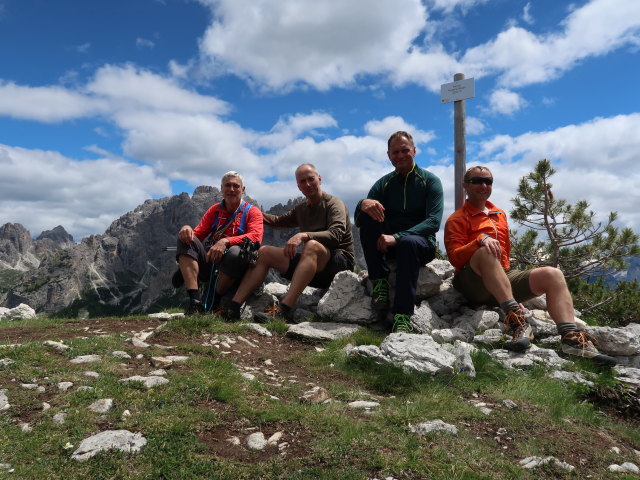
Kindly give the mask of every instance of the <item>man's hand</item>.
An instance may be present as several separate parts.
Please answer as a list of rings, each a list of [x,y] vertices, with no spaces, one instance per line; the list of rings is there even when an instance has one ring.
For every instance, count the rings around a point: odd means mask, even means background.
[[[386,253],[389,247],[393,247],[398,243],[395,237],[391,235],[381,234],[377,241],[377,250],[381,252]]]
[[[298,246],[308,240],[310,239],[307,234],[303,232],[300,232],[291,237],[286,243],[284,247],[284,253],[287,258],[292,259],[295,255],[297,251]]]
[[[379,201],[371,199],[364,199],[360,205],[360,210],[365,213],[369,215],[373,219],[379,222],[383,222],[385,218],[384,212],[385,210],[383,205]]]
[[[193,229],[188,225],[184,225],[180,230],[178,234],[178,239],[182,242],[186,244],[192,243],[193,239]]]
[[[501,249],[500,242],[493,238],[489,237],[485,237],[481,243],[481,248],[486,248],[491,254],[491,255],[500,260],[501,254]]]
[[[227,248],[228,241],[223,238],[218,241],[208,250],[206,258],[208,262],[213,263],[218,263],[222,258]]]

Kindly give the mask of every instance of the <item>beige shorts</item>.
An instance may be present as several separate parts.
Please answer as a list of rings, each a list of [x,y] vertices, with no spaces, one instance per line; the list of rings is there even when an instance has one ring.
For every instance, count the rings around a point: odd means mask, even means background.
[[[453,283],[454,288],[460,292],[471,304],[478,305],[499,306],[497,301],[486,288],[481,277],[475,273],[469,265],[467,265],[454,276]],[[519,302],[523,302],[537,296],[531,290],[529,284],[529,277],[531,270],[521,270],[509,269],[506,273],[511,285],[514,299]]]

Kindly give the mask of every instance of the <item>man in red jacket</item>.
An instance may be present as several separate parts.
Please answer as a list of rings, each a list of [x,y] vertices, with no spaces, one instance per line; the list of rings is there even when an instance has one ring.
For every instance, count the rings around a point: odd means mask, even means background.
[[[260,209],[242,200],[245,189],[242,176],[233,170],[223,175],[221,183],[222,202],[215,204],[209,208],[195,228],[185,224],[180,230],[178,236],[176,259],[190,299],[190,303],[185,314],[190,315],[201,313],[205,311],[198,288],[198,281],[215,281],[215,290],[214,305],[205,307],[215,307],[221,297],[235,281],[242,278],[248,266],[239,263],[240,247],[245,238],[253,242],[261,242],[263,235],[263,218]],[[212,278],[211,272],[214,264],[218,266],[218,279]],[[174,286],[180,283],[178,272],[174,276]]]
[[[275,309],[269,309],[269,314],[257,313],[255,319],[264,322],[271,317],[294,323],[294,305],[305,287],[328,288],[336,274],[341,271],[353,269],[355,261],[351,225],[347,208],[342,200],[323,191],[321,177],[314,165],[306,163],[299,166],[295,172],[297,187],[306,198],[304,202],[298,204],[290,211],[280,216],[264,214],[264,223],[275,228],[287,228],[298,227],[300,231],[287,240],[283,248],[266,245],[260,248],[256,266],[249,271],[240,284],[231,302],[226,306],[222,317],[228,320],[239,320],[241,313],[241,305],[262,283],[271,267],[291,281],[287,292]]]
[[[591,338],[586,332],[577,330],[574,317],[573,302],[562,271],[554,267],[543,267],[522,271],[510,269],[510,242],[506,213],[488,200],[492,192],[493,176],[487,167],[478,166],[468,169],[464,176],[463,185],[467,198],[463,206],[452,214],[446,221],[444,240],[449,260],[456,269],[453,284],[472,304],[500,306],[506,315],[505,323],[511,330],[512,340],[505,343],[505,348],[519,353],[529,349],[533,336],[531,329],[524,316],[523,309],[519,303],[546,293],[548,312],[555,322],[561,337],[562,351],[568,354],[592,359],[596,362],[610,365],[617,363],[613,358],[600,353],[595,347]]]

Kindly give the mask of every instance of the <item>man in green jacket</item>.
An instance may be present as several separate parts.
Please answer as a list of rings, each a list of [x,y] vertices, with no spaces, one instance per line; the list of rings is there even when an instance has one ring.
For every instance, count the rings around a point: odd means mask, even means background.
[[[435,234],[439,230],[443,212],[443,191],[439,178],[415,164],[416,149],[411,134],[399,130],[389,138],[387,154],[395,170],[376,181],[366,198],[358,203],[355,213],[355,220],[360,229],[360,236],[369,276],[373,285],[372,308],[386,315],[390,307],[388,275],[390,271],[386,258],[395,258],[397,266],[395,295],[391,311],[393,315],[392,332],[409,332],[413,330],[410,320],[415,308],[417,281],[420,267],[431,261],[435,257],[436,243]]]

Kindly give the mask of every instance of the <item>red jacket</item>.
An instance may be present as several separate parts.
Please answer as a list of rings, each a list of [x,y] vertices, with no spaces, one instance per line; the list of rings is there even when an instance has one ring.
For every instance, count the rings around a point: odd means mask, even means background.
[[[245,221],[244,234],[239,234],[239,228],[241,223],[242,213],[242,209],[236,210],[234,220],[229,223],[221,238],[226,238],[229,242],[231,246],[241,244],[244,238],[246,237],[255,242],[262,242],[264,228],[263,223],[263,217],[259,208],[255,206],[251,206],[247,212]],[[194,235],[202,241],[212,232],[212,225],[214,230],[225,223],[229,217],[229,213],[220,202],[211,206],[203,216],[200,222],[194,229]],[[246,203],[243,201],[240,206],[241,207]],[[216,225],[213,224],[216,219]]]
[[[501,246],[501,255],[500,264],[507,270],[510,266],[510,245],[508,224],[506,213],[487,200],[486,206],[489,210],[487,214],[479,210],[466,200],[464,205],[453,213],[446,221],[444,235],[445,246],[450,263],[458,270],[462,269],[469,261],[473,254],[481,247],[480,243],[487,235],[499,241]]]

